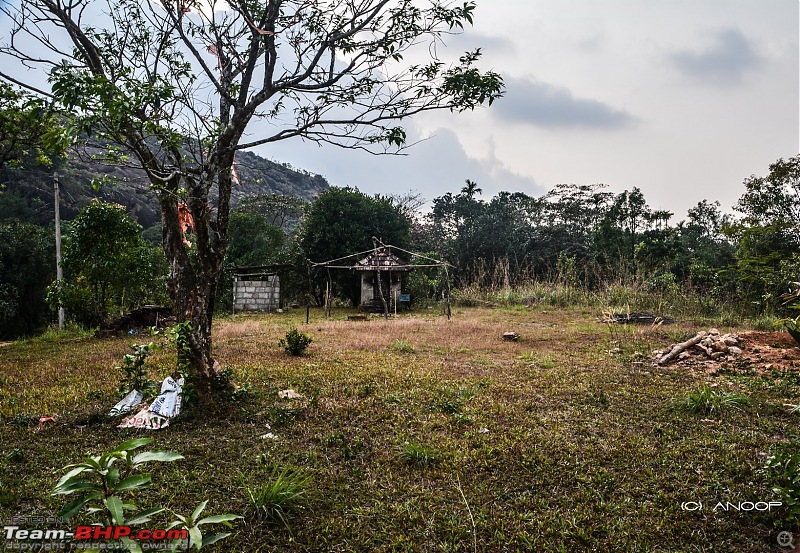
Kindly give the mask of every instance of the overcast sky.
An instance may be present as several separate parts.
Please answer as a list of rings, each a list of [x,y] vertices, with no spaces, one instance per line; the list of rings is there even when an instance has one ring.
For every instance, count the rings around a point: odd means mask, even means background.
[[[640,187],[653,208],[674,211],[673,223],[685,218],[686,210],[702,199],[718,200],[727,211],[743,192],[742,181],[751,174],[767,174],[770,162],[798,154],[800,147],[798,30],[800,18],[797,0],[569,0],[478,0],[475,27],[448,42],[455,54],[479,45],[485,53],[482,68],[501,72],[507,85],[507,95],[490,108],[464,114],[438,112],[406,122],[410,138],[428,138],[402,158],[387,158],[292,140],[255,150],[260,154],[326,176],[332,185],[357,187],[367,193],[416,191],[429,200],[450,191],[458,193],[466,178],[477,181],[487,199],[503,189],[540,195],[559,183],[606,183],[613,192]]]

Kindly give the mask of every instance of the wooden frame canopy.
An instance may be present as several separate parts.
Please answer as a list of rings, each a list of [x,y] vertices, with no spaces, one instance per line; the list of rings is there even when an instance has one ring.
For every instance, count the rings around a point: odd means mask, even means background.
[[[407,272],[415,268],[434,267],[442,267],[445,272],[447,288],[447,313],[448,321],[451,317],[449,273],[447,267],[454,267],[447,262],[439,260],[395,246],[385,243],[373,236],[373,249],[355,253],[323,262],[315,262],[307,259],[310,268],[323,267],[328,270],[328,280],[326,294],[326,317],[330,313],[330,299],[331,286],[330,269],[341,269],[361,271],[375,271],[378,275],[382,272]],[[368,260],[371,256],[377,257],[388,254],[399,261],[397,257],[391,254],[391,248],[409,255],[412,259],[417,258],[428,261],[431,263],[413,264],[392,264],[382,265],[378,263],[359,266],[359,262]],[[354,265],[341,265],[336,263],[353,258],[360,258],[366,256]],[[384,315],[388,320],[388,307],[379,286],[381,297],[384,307]]]

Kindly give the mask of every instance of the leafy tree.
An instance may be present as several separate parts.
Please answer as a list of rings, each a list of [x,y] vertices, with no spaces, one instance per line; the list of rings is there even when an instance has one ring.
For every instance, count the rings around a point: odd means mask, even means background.
[[[0,338],[7,339],[33,334],[48,322],[49,310],[45,300],[45,290],[55,275],[55,259],[54,242],[51,232],[34,224],[14,220],[0,221]]]
[[[91,325],[99,324],[112,309],[125,310],[158,294],[157,271],[156,260],[141,236],[142,227],[126,214],[122,206],[95,200],[85,208],[66,226],[64,238],[63,264],[70,274],[70,279],[54,292],[66,307],[79,322]]]
[[[785,291],[788,283],[797,280],[796,268],[800,265],[800,178],[800,155],[787,160],[781,159],[770,165],[768,175],[764,177],[754,175],[744,180],[745,192],[734,208],[743,215],[742,219],[725,226],[725,233],[739,244],[736,253],[738,278],[742,295],[763,309],[772,310],[779,303],[778,298]]]
[[[595,247],[601,262],[623,277],[633,273],[635,269],[634,260],[640,233],[648,229],[652,220],[652,213],[640,189],[635,187],[632,191],[625,191],[615,196],[611,204],[600,223],[596,234]]]
[[[392,197],[378,195],[370,196],[352,188],[331,187],[319,195],[310,205],[300,233],[299,242],[303,257],[315,262],[324,262],[373,249],[372,236],[377,237],[385,243],[408,249],[410,245],[411,231],[411,222],[408,216]],[[359,302],[359,281],[350,273],[331,270],[331,279],[338,292],[355,304]],[[327,272],[318,268],[310,274],[310,291],[317,302],[323,303]],[[337,264],[352,265],[359,259],[350,257]]]
[[[58,127],[58,121],[47,103],[40,99],[8,84],[0,81],[0,168],[21,166],[26,162],[40,163],[46,165],[51,163],[50,156],[63,152],[64,144],[58,142],[58,134],[52,131]]]
[[[25,0],[0,6],[20,39],[0,48],[5,68],[15,59],[47,71],[56,102],[78,115],[74,128],[92,134],[116,160],[131,155],[146,172],[159,197],[163,223],[163,246],[172,270],[169,287],[178,318],[191,323],[189,368],[200,398],[211,399],[212,368],[211,331],[213,309],[228,239],[233,160],[237,151],[294,137],[381,153],[402,149],[407,133],[394,121],[433,109],[467,110],[491,102],[502,94],[502,79],[494,72],[481,73],[475,66],[481,51],[467,52],[451,65],[439,58],[441,40],[472,22],[475,5],[434,0],[423,6],[407,0],[318,0],[266,0],[260,3],[233,1],[225,4],[195,0],[155,3],[132,0],[109,0],[102,16],[85,0],[62,3],[49,0]],[[186,246],[180,213],[190,214],[195,241]],[[428,62],[404,62],[405,57],[425,56]],[[65,39],[73,46],[70,56],[62,54]],[[267,122],[256,130],[249,125],[258,118]],[[23,45],[33,42],[36,49],[24,50]]]

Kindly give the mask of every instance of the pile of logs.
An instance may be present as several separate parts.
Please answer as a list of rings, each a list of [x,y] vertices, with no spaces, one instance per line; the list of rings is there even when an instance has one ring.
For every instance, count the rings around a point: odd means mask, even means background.
[[[657,365],[664,365],[675,359],[680,360],[688,358],[694,354],[710,360],[731,360],[742,353],[740,338],[734,334],[720,334],[719,330],[712,328],[708,332],[702,331],[692,338],[684,342],[672,345],[668,351],[657,350],[653,352]]]

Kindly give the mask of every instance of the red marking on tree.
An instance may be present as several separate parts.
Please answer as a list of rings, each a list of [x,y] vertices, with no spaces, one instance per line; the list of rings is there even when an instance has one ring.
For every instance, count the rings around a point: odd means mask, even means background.
[[[178,205],[178,217],[181,230],[184,234],[183,241],[187,246],[191,246],[191,244],[186,236],[186,231],[193,231],[194,225],[193,219],[188,207],[185,203],[179,202]]]

